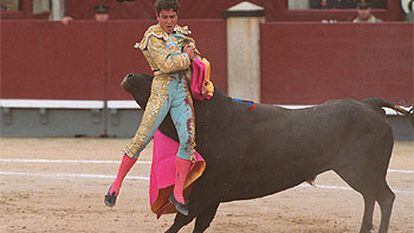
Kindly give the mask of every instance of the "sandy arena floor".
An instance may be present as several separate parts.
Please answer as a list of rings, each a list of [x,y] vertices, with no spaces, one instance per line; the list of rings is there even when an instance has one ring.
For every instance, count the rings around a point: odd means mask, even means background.
[[[129,179],[125,182],[116,207],[112,208],[104,207],[103,196],[112,180],[118,166],[116,162],[120,159],[120,149],[128,141],[123,139],[0,139],[0,232],[52,232],[56,233],[75,232],[97,232],[101,233],[118,232],[153,233],[165,231],[173,221],[174,215],[163,216],[159,221],[149,210],[148,197],[148,181],[144,179]],[[318,177],[317,184],[324,187],[317,188],[302,186],[260,199],[222,204],[211,227],[206,231],[211,233],[282,232],[323,232],[327,233],[358,232],[363,213],[363,199],[357,192],[348,190],[348,186],[333,173],[329,172]],[[398,232],[409,233],[414,232],[414,142],[397,142],[395,147],[388,177],[389,184],[397,195],[389,232]],[[148,177],[150,164],[144,163],[135,165],[130,177]],[[149,147],[140,160],[149,162],[151,148]],[[376,231],[379,223],[379,208],[376,206],[375,219]],[[190,233],[194,223],[185,227],[181,232]],[[87,162],[83,160],[102,160],[98,163]]]

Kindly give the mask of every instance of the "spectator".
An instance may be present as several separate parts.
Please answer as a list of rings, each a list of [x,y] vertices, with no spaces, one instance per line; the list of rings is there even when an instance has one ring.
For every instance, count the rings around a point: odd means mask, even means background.
[[[100,22],[104,22],[108,20],[110,16],[109,13],[109,11],[110,7],[105,5],[97,5],[93,7],[95,21]],[[62,17],[61,22],[65,25],[67,25],[75,19],[71,18],[73,17],[67,16],[63,18]]]
[[[98,5],[94,7],[94,16],[95,20],[99,22],[103,22],[108,20],[110,16],[109,13],[109,6],[102,5]]]
[[[382,22],[382,20],[378,18],[375,17],[372,12],[372,5],[370,1],[368,0],[359,0],[357,4],[357,10],[358,16],[352,21],[355,23],[375,23]]]
[[[0,0],[0,11],[18,11],[19,9],[19,1],[17,0]]]

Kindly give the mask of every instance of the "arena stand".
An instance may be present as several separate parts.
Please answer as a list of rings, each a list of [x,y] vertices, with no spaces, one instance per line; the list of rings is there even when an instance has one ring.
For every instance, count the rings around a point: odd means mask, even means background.
[[[351,21],[356,15],[355,11],[348,9],[315,10],[293,9],[289,9],[289,0],[249,0],[249,2],[262,6],[264,9],[267,21],[319,21],[326,19],[335,19],[339,21]],[[223,11],[243,1],[239,0],[180,0],[181,8],[180,17],[183,19],[222,19],[223,15]],[[115,19],[145,19],[156,20],[153,11],[153,1],[127,1],[120,4],[115,1],[107,1],[104,3],[111,7],[112,17]],[[102,4],[103,0],[71,0],[66,3],[66,10],[67,14],[80,19],[88,19],[92,18],[92,13],[90,9],[96,4]],[[387,21],[400,21],[404,20],[404,15],[401,10],[400,1],[393,1],[389,0],[387,9],[374,9],[374,14]]]
[[[117,20],[121,19],[126,20],[134,19],[145,20],[156,20],[153,11],[153,1],[125,1],[121,3],[114,0],[63,0],[65,6],[64,9],[65,14],[72,17],[85,20],[93,18],[92,7],[98,4],[104,4],[110,6],[111,10],[111,18]],[[340,21],[351,21],[356,15],[355,10],[347,9],[331,9],[327,10],[303,9],[289,9],[289,0],[250,0],[248,1],[264,7],[266,19],[268,21],[276,21],[280,22],[293,21],[297,22],[312,21],[312,22],[333,19]],[[243,1],[241,0],[180,0],[181,8],[180,17],[183,19],[223,19],[223,11]],[[34,4],[33,0],[18,0],[20,4],[20,11],[8,11],[4,12],[0,11],[0,15],[2,19],[47,19],[51,12],[34,12]],[[402,10],[400,1],[394,1],[388,0],[386,9],[374,9],[375,15],[387,21],[404,21],[404,14]]]

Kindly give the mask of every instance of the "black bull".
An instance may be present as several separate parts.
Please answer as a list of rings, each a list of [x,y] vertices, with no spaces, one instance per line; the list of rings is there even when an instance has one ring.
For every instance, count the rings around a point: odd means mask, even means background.
[[[235,102],[217,90],[214,96],[210,101],[195,101],[197,150],[205,158],[207,166],[203,175],[193,186],[189,199],[189,216],[177,214],[174,223],[166,232],[177,232],[185,225],[196,219],[194,232],[204,232],[209,226],[214,217],[220,203],[225,202],[263,197],[298,185],[328,170],[333,170],[356,191],[363,195],[365,206],[363,220],[360,232],[370,232],[375,202],[378,202],[381,210],[381,221],[379,232],[387,232],[395,195],[389,187],[386,181],[387,170],[393,147],[393,138],[392,131],[380,107],[387,107],[402,111],[388,101],[377,99],[368,99],[363,101],[347,100],[335,100],[310,108],[298,110],[291,110],[259,103],[254,111],[248,111],[248,104]],[[122,84],[125,90],[131,94],[141,107],[145,108],[150,92],[152,77],[139,74],[131,74],[126,76]],[[175,129],[169,115],[159,128],[163,133],[178,141]]]

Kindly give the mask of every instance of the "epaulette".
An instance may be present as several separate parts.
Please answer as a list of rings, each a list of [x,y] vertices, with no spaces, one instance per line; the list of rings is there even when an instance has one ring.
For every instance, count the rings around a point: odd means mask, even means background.
[[[143,38],[140,43],[136,43],[133,47],[141,50],[145,50],[147,47],[150,38],[153,36],[157,38],[162,39],[165,41],[169,40],[168,39],[168,34],[163,30],[159,24],[155,24],[157,25],[150,26],[144,34]],[[188,28],[188,26],[180,27],[182,26],[176,25],[174,29],[174,31],[187,36],[191,34],[191,32]]]
[[[189,30],[188,26],[180,27],[182,26],[176,25],[176,28],[175,26],[174,31],[187,36],[191,35],[191,31]]]
[[[140,43],[136,43],[134,47],[139,49],[144,50],[146,49],[150,38],[153,36],[157,38],[162,39],[166,41],[168,40],[168,34],[163,30],[159,24],[157,24],[148,28],[146,32],[144,34],[143,38]]]

